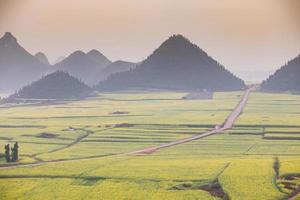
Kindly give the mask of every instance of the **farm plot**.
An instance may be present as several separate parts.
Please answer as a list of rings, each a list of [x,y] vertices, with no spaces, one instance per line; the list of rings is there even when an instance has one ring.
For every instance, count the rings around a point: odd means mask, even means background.
[[[20,141],[21,162],[37,162],[35,158],[47,161],[41,165],[6,169],[0,170],[0,199],[62,199],[66,198],[79,199],[214,199],[274,199],[286,199],[294,193],[299,185],[300,140],[289,137],[297,135],[300,128],[300,98],[296,95],[253,93],[244,112],[233,129],[195,141],[161,150],[149,155],[135,155],[126,153],[188,137],[212,129],[217,124],[221,124],[237,103],[242,93],[216,93],[213,100],[181,100],[185,93],[160,92],[134,93],[126,93],[102,94],[98,97],[59,105],[16,107],[1,109],[0,116],[0,145],[15,141]],[[280,164],[278,178],[274,169],[274,157],[278,157]],[[271,139],[267,136],[274,137],[278,136],[286,138]]]

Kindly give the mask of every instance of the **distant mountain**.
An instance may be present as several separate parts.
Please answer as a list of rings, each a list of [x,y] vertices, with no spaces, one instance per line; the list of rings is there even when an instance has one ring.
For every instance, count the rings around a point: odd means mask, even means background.
[[[104,68],[108,65],[112,63],[108,58],[103,55],[103,54],[96,50],[92,50],[88,52],[87,55],[93,60],[97,63],[103,68]]]
[[[102,70],[101,71],[98,75],[99,82],[100,81],[105,80],[111,75],[116,73],[128,71],[135,68],[137,64],[135,63],[123,61],[116,61],[107,66]]]
[[[39,79],[42,75],[48,71],[49,66],[41,62],[33,56],[22,47],[18,44],[17,40],[11,33],[7,32],[0,40],[0,91],[5,92],[11,92],[16,90],[35,80]]]
[[[106,80],[101,82],[97,87],[100,90],[148,89],[184,90],[194,90],[199,91],[204,89],[212,91],[227,91],[240,90],[246,87],[243,81],[232,74],[216,61],[210,57],[202,50],[181,35],[174,35],[167,40],[145,60],[134,69],[127,72],[123,72],[112,75]]]
[[[36,59],[37,59],[41,62],[47,65],[51,65],[50,64],[47,57],[44,53],[40,52],[39,52],[34,55]]]
[[[68,56],[67,58],[60,62],[55,65],[54,66],[55,69],[65,71],[69,73],[73,76],[78,78],[87,84],[91,86],[94,85],[99,82],[99,78],[98,80],[97,75],[104,67],[100,65],[93,59],[88,55],[81,51],[77,51]]]
[[[261,88],[262,91],[284,92],[289,91],[294,91],[299,92],[300,90],[300,55],[297,56],[297,57],[290,61],[285,65],[278,70],[266,80],[262,83]]]
[[[67,73],[62,71],[57,71],[52,73],[29,85],[23,88],[16,93],[10,96],[9,99],[13,100],[14,99],[18,99],[22,98],[27,99],[67,99],[82,98],[90,96],[92,92],[92,89],[76,78],[71,76]]]
[[[57,58],[53,63],[53,65],[54,65],[64,60],[65,59],[67,58],[65,56],[61,56]]]

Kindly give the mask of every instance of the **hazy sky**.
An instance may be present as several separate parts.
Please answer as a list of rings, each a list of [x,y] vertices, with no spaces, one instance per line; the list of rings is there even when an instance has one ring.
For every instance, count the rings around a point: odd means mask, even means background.
[[[112,60],[124,59],[130,61],[139,61],[145,58],[162,42],[173,34],[182,34],[188,38],[233,72],[248,71],[267,71],[276,69],[287,61],[300,53],[300,0],[294,0],[153,0],[13,0],[0,0],[0,35],[9,30],[16,36],[20,44],[32,53],[41,51],[47,54],[51,61],[62,55],[67,55],[76,50],[80,49],[86,51],[94,48],[99,50]]]

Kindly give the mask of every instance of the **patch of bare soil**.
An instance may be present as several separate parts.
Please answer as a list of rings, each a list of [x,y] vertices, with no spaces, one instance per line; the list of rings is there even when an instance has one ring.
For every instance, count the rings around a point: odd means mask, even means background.
[[[300,175],[298,174],[294,174],[290,175],[282,176],[278,178],[280,182],[283,186],[283,187],[291,192],[289,196],[289,200],[293,200],[297,198],[296,197],[300,196],[300,185],[297,184],[298,180],[300,179]]]
[[[275,176],[276,180],[277,180],[276,182],[281,184],[277,184],[277,188],[281,191],[282,191],[282,188],[290,192],[285,192],[288,196],[288,200],[295,200],[299,198],[300,196],[300,187],[299,182],[300,178],[300,174],[291,174],[279,176],[280,163],[278,158],[276,156],[273,166],[276,175]]]
[[[41,133],[39,134],[35,137],[42,138],[55,138],[59,136],[59,135],[51,133]]]
[[[224,200],[229,200],[229,199],[228,195],[224,192],[218,180],[216,180],[216,181],[210,184],[204,185],[199,188],[210,193],[212,196],[220,198]]]
[[[40,133],[37,135],[22,135],[25,136],[31,137],[44,138],[57,138],[59,135],[51,133],[47,133],[43,132],[45,133]]]
[[[184,100],[209,100],[213,99],[213,97],[214,93],[205,91],[206,92],[197,92],[188,94],[185,96],[181,98]]]
[[[281,183],[284,187],[285,188],[289,190],[294,190],[296,185],[294,183],[290,182],[281,182]]]
[[[298,186],[292,193],[289,199],[290,200],[295,200],[299,198],[300,196],[300,186]]]
[[[201,185],[189,183],[185,183],[175,186],[170,189],[174,190],[203,190],[210,193],[211,196],[219,198],[225,200],[229,200],[229,196],[224,192],[221,185],[217,179],[211,183],[205,184],[206,185]]]
[[[65,128],[67,129],[62,129],[62,131],[75,131],[75,128],[74,128],[70,126],[71,127]]]
[[[118,128],[130,127],[134,127],[136,125],[127,123],[122,123],[120,124],[116,124],[115,127]]]
[[[109,113],[110,114],[129,114],[131,112],[125,111],[117,111]]]

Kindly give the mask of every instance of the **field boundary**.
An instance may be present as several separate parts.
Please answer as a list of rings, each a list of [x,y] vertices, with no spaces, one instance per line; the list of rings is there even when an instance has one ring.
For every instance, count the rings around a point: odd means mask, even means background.
[[[208,132],[197,134],[193,136],[175,141],[163,144],[158,146],[154,146],[128,153],[126,154],[151,154],[161,149],[170,147],[200,139],[209,136],[231,129],[232,129],[237,119],[243,112],[243,110],[246,105],[249,98],[250,93],[255,89],[253,88],[248,88],[241,98],[239,102],[235,107],[234,109],[226,119],[222,125],[216,125],[214,129],[208,131]]]
[[[250,94],[255,88],[248,88],[241,98],[239,102],[232,113],[226,118],[224,123],[221,126],[204,133],[199,134],[183,139],[172,142],[167,143],[154,147],[149,147],[145,149],[124,153],[110,154],[98,156],[85,157],[85,158],[66,159],[46,161],[32,163],[22,164],[18,163],[13,165],[0,166],[0,170],[3,169],[7,169],[23,167],[31,167],[40,165],[48,163],[52,163],[63,162],[78,160],[86,160],[100,158],[102,157],[115,156],[136,155],[141,154],[150,154],[160,149],[169,147],[189,142],[196,140],[215,134],[220,133],[233,127],[236,120],[241,115],[246,104],[248,100]],[[52,150],[47,153],[55,152],[60,150],[65,149],[79,142],[94,132],[90,131],[91,132],[86,134],[78,138],[74,141],[67,145],[58,149]]]

